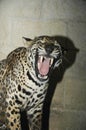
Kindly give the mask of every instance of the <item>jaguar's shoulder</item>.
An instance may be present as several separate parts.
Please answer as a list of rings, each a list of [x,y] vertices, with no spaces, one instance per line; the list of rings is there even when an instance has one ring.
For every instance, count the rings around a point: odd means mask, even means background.
[[[14,50],[10,53],[9,54],[6,59],[7,61],[7,63],[10,63],[8,62],[13,61],[20,57],[23,57],[25,54],[27,49],[24,47],[20,47]]]
[[[3,77],[9,69],[11,69],[12,66],[18,62],[16,61],[20,61],[19,60],[23,58],[21,57],[24,57],[26,53],[27,48],[23,47],[20,47],[16,49],[9,53],[7,57],[6,58],[6,59],[0,61],[0,81],[1,81]]]

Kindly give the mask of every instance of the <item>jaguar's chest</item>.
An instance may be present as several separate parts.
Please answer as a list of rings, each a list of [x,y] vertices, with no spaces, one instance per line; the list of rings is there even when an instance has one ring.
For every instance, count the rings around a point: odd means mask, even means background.
[[[17,102],[17,103],[21,103],[19,104],[21,109],[26,109],[27,107],[30,108],[34,108],[35,107],[44,101],[45,96],[46,92],[46,90],[45,86],[40,86],[40,89],[39,86],[35,86],[37,85],[31,87],[29,86],[21,86],[21,91],[18,91],[17,96],[16,102],[17,100],[21,102]]]
[[[10,72],[8,76],[7,77],[7,81],[9,85],[8,85],[7,89],[7,93],[11,99],[11,101],[14,96],[15,101],[18,105],[20,108],[20,109],[24,109],[28,107],[30,108],[37,105],[38,104],[44,100],[47,89],[47,86],[49,85],[45,84],[39,84],[35,81],[32,80],[31,77],[27,76],[29,75],[24,75],[17,77],[19,75],[14,75]]]

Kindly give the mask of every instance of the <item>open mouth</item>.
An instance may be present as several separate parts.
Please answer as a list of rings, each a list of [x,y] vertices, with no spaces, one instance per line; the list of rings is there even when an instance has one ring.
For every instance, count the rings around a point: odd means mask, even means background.
[[[43,77],[44,77],[48,75],[53,64],[54,58],[52,58],[44,56],[38,56],[38,60],[37,65],[38,72],[42,78]]]

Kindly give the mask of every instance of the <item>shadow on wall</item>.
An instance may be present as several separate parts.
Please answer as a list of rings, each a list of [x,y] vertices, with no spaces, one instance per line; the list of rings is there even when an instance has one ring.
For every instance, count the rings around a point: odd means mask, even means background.
[[[50,84],[48,90],[44,104],[43,113],[43,118],[42,123],[43,121],[42,125],[43,123],[42,127],[42,130],[49,130],[49,123],[50,107],[51,103],[56,87],[57,84],[62,81],[64,74],[67,68],[71,67],[74,63],[76,59],[76,55],[79,50],[75,47],[73,42],[68,38],[63,36],[53,36],[52,38],[56,39],[59,44],[61,45],[63,54],[63,62],[58,69],[55,69],[51,76],[49,84]],[[26,115],[24,111],[21,115],[22,125],[22,130],[28,130],[28,126],[25,124],[27,124]]]
[[[59,68],[55,69],[51,76],[49,84],[48,90],[45,101],[43,111],[43,121],[42,130],[49,130],[49,121],[50,107],[52,100],[57,84],[62,81],[64,74],[66,70],[67,69],[73,65],[76,59],[76,55],[78,51],[79,53],[79,49],[78,49],[75,47],[73,42],[69,38],[62,36],[53,36],[52,38],[56,39],[59,44],[61,45],[63,54],[63,61]]]

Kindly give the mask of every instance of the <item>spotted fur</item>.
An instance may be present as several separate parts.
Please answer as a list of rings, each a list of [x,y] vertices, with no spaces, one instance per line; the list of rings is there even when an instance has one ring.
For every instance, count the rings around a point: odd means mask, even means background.
[[[18,48],[13,51],[8,55],[6,59],[1,61],[0,64],[0,130],[5,130],[3,129],[12,130],[21,130],[20,113],[20,111],[26,110],[27,116],[27,118],[29,122],[29,126],[30,130],[41,130],[41,124],[42,112],[43,104],[45,97],[47,91],[49,78],[51,73],[54,68],[59,66],[62,61],[62,55],[61,46],[54,40],[51,37],[47,36],[41,36],[39,37],[33,39],[33,40],[26,38],[24,38],[28,44],[28,48],[22,47]]]

